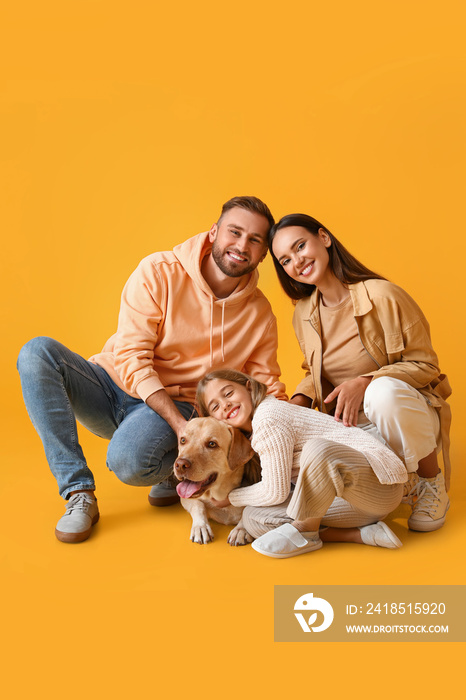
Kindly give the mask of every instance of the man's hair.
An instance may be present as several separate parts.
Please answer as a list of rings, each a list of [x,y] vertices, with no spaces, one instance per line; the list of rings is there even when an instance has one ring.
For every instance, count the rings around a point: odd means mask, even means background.
[[[238,196],[229,200],[223,204],[220,217],[217,223],[219,223],[224,215],[230,210],[236,207],[244,209],[263,216],[268,220],[270,227],[274,226],[275,222],[270,210],[265,203],[256,197],[250,196]]]

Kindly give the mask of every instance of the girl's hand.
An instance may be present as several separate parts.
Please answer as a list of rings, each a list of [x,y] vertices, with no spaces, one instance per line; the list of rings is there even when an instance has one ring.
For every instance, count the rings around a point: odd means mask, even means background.
[[[228,497],[225,498],[225,499],[221,501],[217,501],[216,499],[212,498],[210,500],[211,504],[216,507],[221,508],[229,506],[231,504]]]
[[[338,422],[342,422],[346,426],[357,426],[359,409],[363,400],[366,388],[371,383],[371,377],[358,377],[354,379],[344,382],[338,386],[325,398],[324,403],[331,403],[335,398],[337,400],[334,417]]]

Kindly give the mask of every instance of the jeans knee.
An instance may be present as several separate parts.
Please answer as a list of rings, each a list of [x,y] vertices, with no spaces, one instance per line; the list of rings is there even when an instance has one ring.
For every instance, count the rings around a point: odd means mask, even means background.
[[[113,449],[111,441],[107,451],[107,468],[116,475],[120,481],[129,485],[137,485],[138,477],[143,470],[143,466],[138,461],[135,455],[130,453],[125,453],[121,450]]]
[[[176,458],[176,450],[173,455],[169,454],[162,456],[154,454],[149,454],[142,445],[140,450],[126,450],[118,444],[113,445],[111,440],[107,452],[107,468],[114,473],[120,481],[128,485],[137,486],[151,486],[161,482],[171,473],[174,461]]]
[[[32,339],[25,344],[21,349],[18,356],[17,364],[17,368],[20,373],[32,370],[36,371],[37,366],[39,362],[46,358],[49,354],[52,347],[56,346],[56,341],[48,337],[40,336]]]

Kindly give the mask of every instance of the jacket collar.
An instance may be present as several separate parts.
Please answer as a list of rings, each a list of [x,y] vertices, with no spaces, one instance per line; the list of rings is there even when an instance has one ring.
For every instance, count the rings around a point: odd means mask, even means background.
[[[349,289],[352,300],[354,311],[354,316],[362,316],[370,312],[373,307],[373,305],[368,293],[365,283],[361,281],[357,283],[349,285]]]

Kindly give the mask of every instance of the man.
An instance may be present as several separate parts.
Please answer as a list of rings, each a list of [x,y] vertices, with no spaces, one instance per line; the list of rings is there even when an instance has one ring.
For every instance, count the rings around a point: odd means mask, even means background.
[[[66,511],[57,524],[55,534],[62,542],[79,542],[87,539],[99,517],[94,480],[78,441],[76,418],[93,433],[110,440],[106,464],[123,482],[137,486],[153,486],[165,481],[171,472],[176,453],[177,437],[188,419],[196,414],[193,406],[197,382],[207,371],[224,366],[242,370],[266,384],[270,393],[286,399],[276,358],[277,342],[276,322],[269,303],[257,287],[257,267],[267,253],[267,234],[274,221],[268,207],[256,197],[235,197],[224,204],[219,220],[209,231],[189,239],[169,252],[155,253],[144,259],[129,279],[123,291],[117,332],[107,342],[102,352],[86,360],[51,338],[35,338],[22,348],[18,361],[24,399],[29,415],[43,443],[49,465],[58,483],[60,493],[68,502]],[[172,499],[172,492],[165,499],[163,487],[161,495],[155,488],[150,497],[151,503],[160,505]]]

